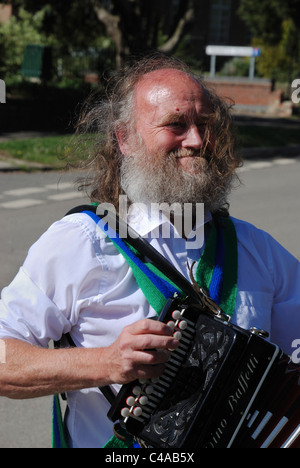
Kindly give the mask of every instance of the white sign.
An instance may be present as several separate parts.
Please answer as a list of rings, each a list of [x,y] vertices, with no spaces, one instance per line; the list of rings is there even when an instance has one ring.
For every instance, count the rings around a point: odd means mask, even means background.
[[[6,103],[6,86],[4,81],[2,80],[0,80],[0,103]]]
[[[238,46],[222,46],[208,45],[206,48],[206,54],[208,55],[219,56],[234,56],[251,57],[260,55],[260,49],[258,48]]]

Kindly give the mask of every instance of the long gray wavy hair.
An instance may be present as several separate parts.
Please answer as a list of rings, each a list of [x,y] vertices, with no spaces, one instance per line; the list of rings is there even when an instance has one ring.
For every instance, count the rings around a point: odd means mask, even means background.
[[[116,130],[121,129],[129,134],[134,131],[135,122],[134,95],[135,88],[142,76],[154,70],[171,68],[185,72],[199,83],[205,90],[209,98],[212,111],[205,131],[204,140],[213,132],[215,139],[214,148],[209,159],[209,165],[220,185],[236,180],[236,168],[241,165],[241,160],[235,148],[235,138],[230,111],[230,105],[222,99],[212,90],[180,60],[160,54],[154,54],[137,61],[132,65],[127,65],[121,70],[109,81],[105,98],[98,99],[92,95],[86,102],[78,121],[75,141],[76,151],[71,154],[71,160],[69,166],[85,170],[87,174],[84,178],[78,179],[78,189],[86,192],[92,202],[113,204],[118,211],[119,196],[123,193],[121,186],[120,170],[122,159],[116,136]],[[228,215],[228,204],[226,199],[222,207],[218,207],[219,214]],[[207,149],[204,143],[203,152]]]

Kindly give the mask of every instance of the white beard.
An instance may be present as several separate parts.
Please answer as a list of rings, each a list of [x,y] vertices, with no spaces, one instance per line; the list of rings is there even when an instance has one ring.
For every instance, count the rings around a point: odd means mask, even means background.
[[[143,148],[131,156],[123,156],[121,167],[121,186],[127,196],[132,203],[144,203],[149,206],[152,203],[169,203],[167,204],[179,203],[183,206],[186,203],[204,203],[206,210],[215,211],[225,205],[231,186],[232,177],[223,177],[220,184],[220,176],[216,176],[210,168],[205,158],[194,155],[194,159],[190,161],[189,172],[185,170],[178,163],[176,159],[181,155],[180,151],[176,151],[167,155],[153,158],[151,155],[147,155],[144,148]],[[183,151],[185,156],[187,151]]]

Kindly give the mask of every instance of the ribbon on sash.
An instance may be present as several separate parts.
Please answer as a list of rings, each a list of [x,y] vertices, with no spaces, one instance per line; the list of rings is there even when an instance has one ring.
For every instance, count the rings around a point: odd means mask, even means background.
[[[210,296],[227,315],[232,317],[235,308],[237,289],[237,273],[238,269],[237,238],[234,224],[230,217],[213,219],[209,235],[204,250],[196,267],[195,280],[200,287],[208,291]],[[110,239],[119,252],[123,255],[128,264],[131,268],[139,287],[143,292],[146,298],[158,315],[163,308],[167,300],[177,294],[182,297],[182,290],[167,278],[156,266],[149,262],[144,262],[141,255],[115,232],[113,236],[109,237],[109,227],[100,222],[100,218],[94,211],[82,211],[89,215]],[[124,443],[113,436],[103,448],[129,448],[137,447],[133,439]],[[62,436],[62,431],[58,429],[54,434],[53,438]],[[52,444],[63,448],[64,443],[58,441]]]

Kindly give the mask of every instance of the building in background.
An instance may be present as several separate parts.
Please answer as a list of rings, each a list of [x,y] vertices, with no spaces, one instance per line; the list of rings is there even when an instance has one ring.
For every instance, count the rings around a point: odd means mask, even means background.
[[[0,3],[0,24],[9,21],[12,15],[12,5],[10,4],[6,4]]]
[[[193,29],[191,33],[195,50],[195,54],[198,58],[203,60],[205,53],[205,47],[208,45],[231,45],[240,46],[249,45],[251,41],[251,36],[249,30],[239,16],[237,12],[240,4],[240,0],[214,0],[208,1],[200,0],[197,4]],[[209,58],[205,58],[205,68],[209,70]],[[226,60],[224,59],[218,63],[220,65]]]

